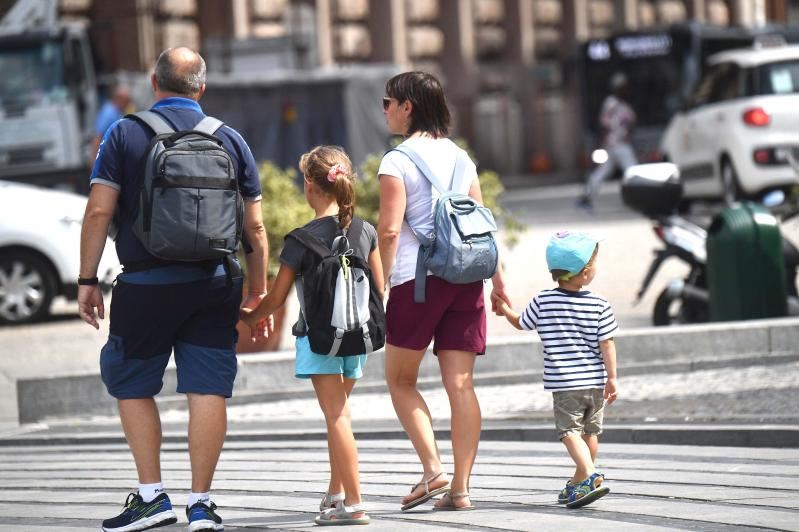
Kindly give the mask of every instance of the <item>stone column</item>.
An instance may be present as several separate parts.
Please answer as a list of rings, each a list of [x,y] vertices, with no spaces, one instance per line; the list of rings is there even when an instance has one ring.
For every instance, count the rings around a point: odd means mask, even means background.
[[[638,18],[637,14],[638,4],[637,0],[614,0],[614,13],[616,14],[614,26],[614,30],[618,31],[626,29],[632,30],[638,28]]]
[[[332,32],[332,11],[331,0],[316,0],[316,12],[317,22],[316,26],[317,36],[318,59],[320,67],[329,67],[334,65],[334,56]]]
[[[446,93],[456,113],[455,133],[464,137],[473,142],[473,131],[472,108],[478,89],[474,31],[473,12],[471,0],[440,0],[441,14],[441,29],[444,34],[444,45],[441,57],[441,67],[446,79]]]
[[[407,31],[405,9],[405,0],[371,0],[368,22],[369,31],[371,35],[372,49],[371,60],[375,62],[391,62],[399,64],[408,64]]]

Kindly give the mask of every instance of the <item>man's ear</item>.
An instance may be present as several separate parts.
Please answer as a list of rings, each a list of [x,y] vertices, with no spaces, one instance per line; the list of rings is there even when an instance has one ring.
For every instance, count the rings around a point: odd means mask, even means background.
[[[201,87],[197,95],[197,100],[200,100],[202,97],[206,89],[206,84],[204,83]]]
[[[157,74],[153,73],[151,75],[151,85],[154,92],[156,92],[158,89],[156,75]]]

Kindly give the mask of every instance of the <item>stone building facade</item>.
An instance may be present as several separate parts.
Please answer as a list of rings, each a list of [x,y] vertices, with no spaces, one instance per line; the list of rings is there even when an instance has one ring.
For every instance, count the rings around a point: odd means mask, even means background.
[[[529,171],[574,170],[580,166],[579,100],[571,74],[578,43],[624,29],[647,28],[691,20],[726,26],[733,25],[756,26],[770,21],[787,22],[796,8],[790,0],[156,0],[60,0],[62,16],[87,22],[101,71],[148,71],[159,50],[182,43],[204,51],[211,70],[226,71],[242,67],[241,56],[263,50],[264,37],[277,44],[282,60],[270,63],[293,68],[322,68],[348,64],[391,62],[410,68],[430,70],[442,78],[456,117],[456,133],[467,138],[482,157],[503,172],[522,173]]]

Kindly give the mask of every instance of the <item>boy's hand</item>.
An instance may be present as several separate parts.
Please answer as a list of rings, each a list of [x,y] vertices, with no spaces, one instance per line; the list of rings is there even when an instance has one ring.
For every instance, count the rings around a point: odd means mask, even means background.
[[[495,310],[495,314],[498,316],[506,316],[510,308],[507,303],[503,300],[499,298],[493,301],[493,305]]]
[[[603,395],[605,400],[608,405],[612,404],[617,399],[618,391],[617,381],[616,378],[608,378],[605,386]]]

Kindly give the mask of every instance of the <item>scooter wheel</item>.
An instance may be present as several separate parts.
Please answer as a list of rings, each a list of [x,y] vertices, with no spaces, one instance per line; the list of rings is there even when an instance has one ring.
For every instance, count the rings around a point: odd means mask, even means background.
[[[699,323],[708,321],[709,311],[707,305],[696,301],[685,301],[680,295],[675,295],[667,288],[661,292],[656,301],[653,312],[653,325],[660,326],[688,323]]]

